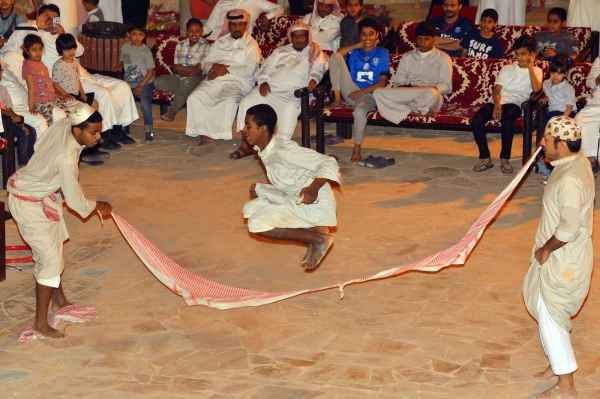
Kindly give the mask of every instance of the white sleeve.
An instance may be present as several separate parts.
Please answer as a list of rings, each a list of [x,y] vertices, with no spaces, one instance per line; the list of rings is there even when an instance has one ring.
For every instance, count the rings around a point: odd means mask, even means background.
[[[283,14],[284,13],[284,9],[279,5],[275,3],[273,3],[267,0],[259,0],[259,4],[260,6],[261,12],[266,12],[267,14],[266,13],[267,18],[271,20],[272,19]]]

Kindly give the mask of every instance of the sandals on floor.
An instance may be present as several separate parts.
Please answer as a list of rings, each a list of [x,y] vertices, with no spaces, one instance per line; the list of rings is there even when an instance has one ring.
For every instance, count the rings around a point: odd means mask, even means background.
[[[485,171],[494,167],[494,164],[487,165],[483,162],[480,162],[480,163],[473,167],[473,171],[478,173],[481,172]],[[476,169],[477,168],[479,169]]]
[[[390,166],[395,164],[395,160],[396,159],[392,158],[387,159],[383,157],[378,157],[376,158],[372,156],[369,156],[369,157],[358,162],[358,165],[376,169],[380,169],[385,167]]]
[[[501,165],[501,169],[503,174],[512,174],[514,171],[513,167],[509,164],[507,165]]]
[[[206,141],[200,143],[196,146],[188,146],[186,152],[198,156],[202,156],[207,154],[211,152],[215,149],[216,145],[215,141]]]
[[[229,158],[232,159],[238,160],[253,155],[252,151],[251,150],[247,152],[241,151],[241,148],[239,148],[233,152],[229,154]]]
[[[367,165],[367,163],[371,163],[375,161],[376,158],[371,155],[370,155],[366,158],[364,158],[357,162],[357,165],[364,167],[368,166]]]

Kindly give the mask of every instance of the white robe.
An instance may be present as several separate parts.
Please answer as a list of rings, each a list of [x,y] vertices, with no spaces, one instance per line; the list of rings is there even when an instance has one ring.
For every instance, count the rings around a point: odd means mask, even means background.
[[[581,151],[588,157],[598,157],[598,147],[600,136],[600,85],[596,85],[596,79],[600,74],[600,56],[594,62],[586,81],[587,86],[594,90],[588,99],[585,107],[575,116],[575,120],[582,126],[582,144]]]
[[[566,25],[570,27],[589,27],[594,28],[591,30],[598,30],[600,26],[600,21],[596,21],[600,16],[597,12],[600,8],[600,0],[571,0],[568,9]]]
[[[228,69],[229,73],[213,80],[203,80],[187,99],[187,112],[186,135],[193,137],[203,135],[216,139],[230,140],[232,136],[232,126],[237,110],[239,102],[254,86],[258,67],[261,60],[261,53],[257,42],[246,32],[241,39],[234,39],[228,34],[214,42],[202,66],[203,71],[208,74],[214,63],[229,65]]]
[[[330,50],[334,52],[337,51],[340,45],[340,24],[343,17],[337,17],[329,13],[324,19],[319,16],[314,17],[310,25],[311,29],[313,42],[318,44],[322,50]],[[312,13],[306,15],[302,18],[302,22],[309,24]]]
[[[318,193],[318,202],[311,204],[296,204],[300,191],[311,184],[315,178],[323,178],[340,183],[339,164],[332,158],[307,148],[301,147],[294,141],[277,139],[273,138],[263,151],[255,147],[266,169],[270,184],[256,184],[255,190],[258,198],[246,203],[243,208],[243,216],[248,219],[248,231],[255,233],[267,231],[277,228],[307,228],[319,226],[337,226],[335,197],[328,182],[321,187]]]
[[[264,12],[268,19],[272,19],[284,13],[283,8],[279,5],[266,0],[219,0],[212,11],[204,27],[205,34],[210,33],[207,40],[217,40],[222,28],[227,13],[234,9],[242,9],[246,11],[250,14],[251,20],[248,26],[248,31],[251,32],[259,15]]]
[[[33,274],[40,284],[50,282],[50,286],[57,287],[60,282],[60,275],[65,267],[62,255],[63,242],[69,237],[64,221],[61,195],[56,192],[61,189],[67,206],[85,218],[96,208],[96,202],[86,199],[78,182],[79,172],[78,165],[80,152],[85,147],[78,144],[72,135],[70,120],[64,119],[54,123],[37,143],[36,151],[26,167],[22,168],[11,177],[8,186],[10,210],[16,221],[22,237],[31,248],[35,265]],[[15,195],[27,197],[41,202],[31,202],[18,199]],[[51,219],[49,214],[55,214],[55,220]],[[54,195],[54,202],[50,197]]]
[[[326,68],[326,61],[322,52],[309,71],[309,65],[308,54],[311,46],[306,47],[301,51],[294,50],[292,43],[278,48],[262,63],[257,80],[257,84],[240,103],[237,118],[237,132],[241,131],[244,126],[244,119],[248,108],[258,104],[267,104],[272,106],[278,115],[276,138],[289,140],[293,136],[297,123],[297,118],[301,110],[300,99],[294,96],[294,90],[306,87],[311,80],[319,83]],[[261,83],[268,83],[271,89],[269,94],[264,98],[259,91]]]

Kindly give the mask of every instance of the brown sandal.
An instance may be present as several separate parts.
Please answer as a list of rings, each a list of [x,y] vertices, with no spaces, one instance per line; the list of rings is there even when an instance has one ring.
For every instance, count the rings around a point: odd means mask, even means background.
[[[241,148],[238,148],[237,150],[229,154],[229,158],[237,160],[253,155],[252,151],[250,151],[246,152],[241,150]]]

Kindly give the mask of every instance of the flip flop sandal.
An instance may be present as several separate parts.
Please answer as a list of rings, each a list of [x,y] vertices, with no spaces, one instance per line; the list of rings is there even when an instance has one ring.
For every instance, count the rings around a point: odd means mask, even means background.
[[[44,339],[50,339],[38,332],[33,330],[33,324],[31,323],[25,325],[19,329],[18,334],[18,342],[23,343],[33,341],[37,339],[43,340]],[[58,324],[55,320],[54,315],[48,315],[48,324],[54,328]]]
[[[88,322],[97,317],[98,312],[96,308],[92,305],[80,304],[74,304],[65,307],[54,313],[55,324],[59,324],[61,322],[66,322],[81,323]]]
[[[513,167],[510,165],[501,165],[501,169],[503,174],[512,174],[514,171]]]
[[[241,149],[238,149],[230,154],[229,153],[229,158],[231,159],[238,160],[253,155],[252,151],[247,152],[243,152],[239,150]]]
[[[379,169],[395,164],[395,160],[396,159],[392,158],[387,159],[383,157],[378,157],[374,162],[370,163],[367,164],[368,167]]]
[[[371,163],[375,161],[376,158],[371,155],[370,154],[367,158],[363,158],[363,159],[357,162],[357,165],[364,167],[368,166],[367,165],[367,163]]]
[[[477,165],[471,169],[475,172],[479,173],[485,171],[494,167],[494,164],[487,165],[483,162],[479,162],[481,163]],[[476,170],[477,167],[480,170]]]
[[[188,146],[187,150],[185,150],[189,153],[200,157],[205,155],[211,152],[215,149],[216,145],[217,144],[213,141],[209,142],[204,142],[196,146]]]

